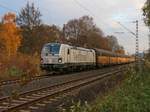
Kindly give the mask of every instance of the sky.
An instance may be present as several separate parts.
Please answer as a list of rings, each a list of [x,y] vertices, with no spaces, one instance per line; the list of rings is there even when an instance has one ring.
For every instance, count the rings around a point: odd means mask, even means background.
[[[115,35],[117,38],[120,44],[125,47],[126,53],[130,54],[135,53],[135,36],[134,36],[123,28],[117,23],[119,22],[125,26],[133,32],[137,31],[136,30],[135,27],[136,27],[135,23],[132,21],[138,20],[139,22],[139,39],[140,51],[142,51],[148,49],[148,37],[149,31],[148,29],[143,22],[143,18],[141,9],[143,6],[146,0],[0,0],[0,17],[2,17],[6,12],[13,11],[17,13],[18,14],[21,8],[25,6],[27,2],[35,3],[35,6],[38,7],[42,14],[42,18],[44,23],[49,24],[53,24],[57,25],[61,27],[71,19],[78,18],[85,15],[88,15],[94,18],[94,21],[97,26],[103,31],[105,35]],[[116,33],[117,32],[125,32],[121,34]]]

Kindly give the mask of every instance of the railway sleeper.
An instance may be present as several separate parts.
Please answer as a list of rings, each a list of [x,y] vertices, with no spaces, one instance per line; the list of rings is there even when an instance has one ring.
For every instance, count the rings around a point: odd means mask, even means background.
[[[9,105],[9,103],[7,102],[2,102],[3,107],[5,105]]]
[[[27,101],[21,100],[12,100],[12,103],[25,103]]]
[[[32,112],[29,110],[19,110],[19,112]]]
[[[41,97],[47,94],[44,94],[46,93],[42,94],[32,94],[32,96],[37,97]]]
[[[47,100],[45,101],[43,101],[43,103],[48,104],[53,103],[51,101]]]
[[[38,97],[36,96],[29,95],[31,96],[26,96],[26,98],[30,98],[32,100],[39,98],[39,95]]]
[[[32,100],[27,98],[22,97],[18,99],[20,99],[21,100],[28,101]]]
[[[40,108],[36,106],[35,106],[30,106],[27,108],[34,110],[36,110]]]
[[[47,105],[43,103],[36,103],[35,105],[42,107],[45,107]]]

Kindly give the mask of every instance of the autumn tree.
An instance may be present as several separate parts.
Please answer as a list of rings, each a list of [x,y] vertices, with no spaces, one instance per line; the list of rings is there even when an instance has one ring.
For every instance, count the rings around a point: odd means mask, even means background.
[[[2,51],[4,48],[2,38],[0,38],[0,50]],[[2,27],[2,22],[0,22],[0,30]]]
[[[110,36],[107,36],[108,44],[108,48],[109,46],[110,51],[120,54],[125,54],[124,47],[120,45],[119,45],[118,41],[116,37],[112,35],[108,35]]]
[[[144,7],[143,5],[143,10],[144,20],[145,24],[149,27],[150,30],[150,0],[147,0],[145,3]],[[147,57],[150,61],[150,53],[149,51]],[[148,50],[150,51],[150,49],[150,47]]]
[[[35,28],[36,27],[40,26],[42,21],[41,18],[41,14],[38,8],[35,8],[35,7],[34,3],[30,4],[29,5],[29,1],[23,9],[22,7],[21,13],[20,11],[18,18],[17,16],[17,21],[18,25],[22,27],[22,28],[26,28],[26,30],[31,30]]]
[[[143,8],[143,14],[145,18],[144,19],[145,24],[150,27],[150,1],[148,0],[145,2],[145,4]]]
[[[39,54],[44,44],[50,42],[57,42],[61,34],[61,33],[60,29],[56,26],[55,25],[49,26],[51,25],[42,24],[40,27],[35,30],[34,29],[33,36],[34,36],[36,40],[32,40],[36,42],[36,44],[34,46],[33,51],[37,51]]]
[[[20,47],[21,43],[21,39],[20,30],[17,26],[15,22],[16,18],[15,14],[11,13],[8,13],[4,15],[1,26],[0,27],[0,39],[1,45],[3,49],[7,54],[9,56],[16,55],[19,47]]]
[[[85,47],[94,48],[92,47],[103,48],[107,49],[108,48],[107,43],[107,39],[104,39],[103,36],[103,32],[94,24],[93,19],[93,18],[88,16],[84,16],[78,19],[74,19],[67,22],[67,24],[65,24],[63,28],[63,32],[65,37],[68,41],[70,43],[74,45]]]
[[[125,55],[125,51],[123,46],[119,46],[118,49],[117,48],[114,52],[118,54],[122,54]]]
[[[22,9],[18,17],[17,18],[17,22],[20,27],[22,30],[23,39],[23,43],[20,49],[21,52],[29,54],[34,54],[35,52],[40,53],[42,47],[45,43],[52,42],[56,42],[61,34],[61,32],[59,28],[57,26],[53,25],[47,25],[42,23],[41,14],[39,9],[35,7],[35,5],[33,3],[31,4],[28,2],[26,6],[23,8]]]
[[[114,51],[118,49],[119,45],[118,41],[116,37],[112,35],[108,36],[107,37],[108,41],[108,45],[111,51]]]
[[[38,27],[39,28],[41,24],[42,19],[41,21],[41,14],[38,8],[35,8],[35,6],[32,2],[32,4],[29,4],[29,1],[24,8],[22,8],[21,12],[20,12],[18,17],[17,18],[17,23],[22,30],[23,39],[23,43],[20,49],[21,52],[26,53],[33,53],[34,51],[34,49],[37,44],[37,40],[39,39],[37,35],[36,34],[37,31],[39,31]]]

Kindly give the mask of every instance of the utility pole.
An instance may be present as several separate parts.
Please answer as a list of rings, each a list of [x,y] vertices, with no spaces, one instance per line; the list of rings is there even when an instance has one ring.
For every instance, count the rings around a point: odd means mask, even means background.
[[[139,53],[139,42],[138,29],[138,20],[134,21],[136,22],[136,52],[135,57],[136,55],[136,61],[138,61]]]
[[[141,72],[141,62],[139,54],[139,25],[138,20],[132,22],[135,23],[136,23],[136,33],[133,32],[125,26],[119,22],[117,22],[117,23],[130,33],[134,36],[135,36],[136,41],[135,54],[135,58],[136,64],[140,72]],[[121,33],[122,33],[122,32],[121,31]],[[150,43],[149,42],[149,44],[150,44]]]
[[[139,72],[141,73],[141,61],[139,53],[139,27],[138,20],[135,21],[136,25],[136,51],[135,58],[136,56],[135,60],[136,58],[136,64],[137,62]]]
[[[149,36],[149,45],[148,54],[150,57],[150,33]],[[150,32],[150,27],[149,29],[149,34]]]

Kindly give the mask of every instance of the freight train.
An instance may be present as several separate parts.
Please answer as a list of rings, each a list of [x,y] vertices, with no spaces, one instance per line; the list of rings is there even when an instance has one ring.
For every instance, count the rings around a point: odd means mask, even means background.
[[[130,63],[135,61],[135,58],[130,56],[118,54],[108,51],[100,49],[88,49],[80,47],[72,46],[66,44],[54,43],[48,43],[44,45],[41,52],[41,62],[40,66],[42,70],[51,71],[70,71],[75,70],[90,69],[98,67],[114,65],[121,64]]]

